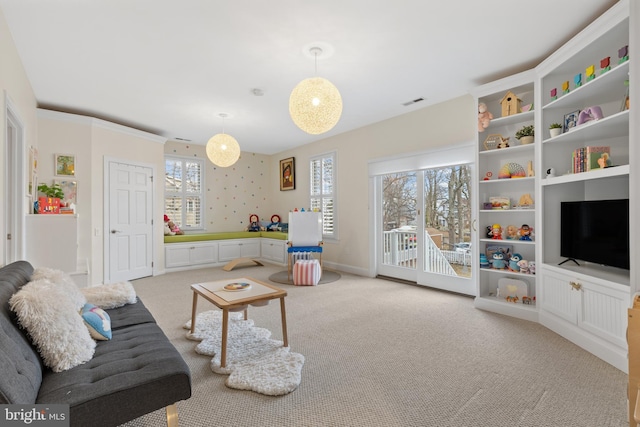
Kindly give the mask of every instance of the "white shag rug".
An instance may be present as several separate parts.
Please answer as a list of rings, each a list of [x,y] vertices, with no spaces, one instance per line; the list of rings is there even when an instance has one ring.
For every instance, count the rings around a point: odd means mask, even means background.
[[[222,311],[213,310],[198,314],[196,320],[196,328],[193,334],[187,331],[187,338],[200,342],[195,349],[198,354],[213,356],[211,367],[213,372],[230,375],[225,382],[228,387],[243,390],[251,390],[262,394],[276,396],[288,394],[296,389],[301,381],[301,372],[305,360],[303,355],[291,352],[289,347],[283,347],[283,341],[270,339],[271,333],[268,329],[255,327],[252,319],[244,321],[242,312],[229,314],[226,361],[226,366],[221,369],[220,362]],[[192,321],[188,321],[183,328],[190,330]]]

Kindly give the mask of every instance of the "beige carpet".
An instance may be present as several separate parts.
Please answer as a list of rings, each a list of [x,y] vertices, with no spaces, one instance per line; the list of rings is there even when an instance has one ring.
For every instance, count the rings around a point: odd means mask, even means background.
[[[470,298],[410,285],[343,274],[341,280],[321,286],[305,287],[279,285],[290,293],[286,299],[289,342],[292,351],[305,355],[301,386],[287,396],[273,397],[228,388],[224,385],[225,377],[211,372],[210,357],[196,354],[182,327],[191,310],[192,294],[189,288],[191,283],[246,276],[264,280],[282,267],[269,266],[226,272],[218,268],[175,273],[133,281],[138,293],[187,362],[192,372],[193,394],[191,399],[177,404],[181,427],[209,426],[382,426],[593,427],[626,426],[626,375],[540,325],[475,309]],[[281,339],[279,304],[248,310],[256,325],[271,330],[273,339]],[[164,411],[158,411],[126,424],[131,427],[164,425]],[[198,312],[214,309],[211,304],[199,302]]]

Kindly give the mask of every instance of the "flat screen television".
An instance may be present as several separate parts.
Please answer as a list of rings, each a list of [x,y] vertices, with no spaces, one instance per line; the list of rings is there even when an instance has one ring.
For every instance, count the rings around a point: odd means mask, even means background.
[[[617,199],[615,200],[602,200],[561,202],[561,244],[560,255],[568,260],[576,261],[580,260],[625,269],[630,269],[629,238],[629,199]]]

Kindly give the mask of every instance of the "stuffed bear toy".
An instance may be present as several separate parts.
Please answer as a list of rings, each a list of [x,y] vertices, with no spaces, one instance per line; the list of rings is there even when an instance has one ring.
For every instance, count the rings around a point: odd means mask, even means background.
[[[490,122],[493,118],[492,113],[488,111],[486,104],[482,103],[479,103],[478,108],[478,132],[482,132],[489,126]]]

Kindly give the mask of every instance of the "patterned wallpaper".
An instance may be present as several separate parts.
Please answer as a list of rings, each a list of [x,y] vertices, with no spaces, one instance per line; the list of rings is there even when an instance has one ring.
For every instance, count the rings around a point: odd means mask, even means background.
[[[205,205],[205,225],[208,232],[240,231],[246,229],[251,214],[257,214],[261,221],[270,222],[270,218],[276,212],[271,212],[268,186],[271,181],[270,172],[270,156],[253,153],[242,152],[238,161],[230,167],[222,168],[211,163],[206,156],[205,146],[196,144],[168,141],[165,145],[165,154],[187,157],[196,157],[205,159],[205,182],[206,186]]]

